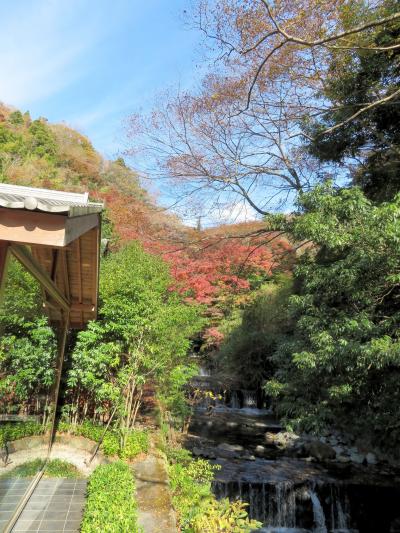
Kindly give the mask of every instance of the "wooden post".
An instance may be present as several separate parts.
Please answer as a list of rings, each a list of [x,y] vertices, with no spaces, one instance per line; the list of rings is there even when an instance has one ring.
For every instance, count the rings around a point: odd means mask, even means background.
[[[56,430],[56,418],[60,385],[64,360],[69,324],[69,315],[66,313],[62,313],[62,322],[61,322],[58,334],[58,353],[56,361],[55,376],[55,380],[53,388],[52,409],[51,423],[48,447],[48,454],[50,454],[51,448],[54,441]]]
[[[1,304],[5,285],[7,269],[8,258],[9,256],[8,251],[9,243],[6,241],[0,241],[0,306]]]

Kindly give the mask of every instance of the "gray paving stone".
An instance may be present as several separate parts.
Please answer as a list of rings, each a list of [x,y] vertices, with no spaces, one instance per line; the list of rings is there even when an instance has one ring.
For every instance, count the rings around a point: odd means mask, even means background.
[[[20,520],[24,521],[29,520],[31,521],[36,520],[41,520],[46,512],[43,510],[26,510],[26,509],[21,513],[20,518]]]
[[[40,521],[18,521],[18,522],[14,528],[13,527],[13,532],[25,532],[38,531],[40,525]]]
[[[63,531],[64,529],[65,521],[61,520],[61,521],[48,520],[48,521],[43,520],[40,524],[39,529],[39,531],[56,533],[55,532]]]
[[[14,533],[30,532],[34,531],[38,533],[47,532],[56,533],[60,532],[69,533],[79,533],[85,502],[87,480],[60,479],[42,479],[31,497],[13,530]],[[10,512],[14,510],[15,505],[11,503],[6,503]],[[16,485],[8,483],[7,487],[13,487]],[[3,505],[0,501],[0,511],[3,510]],[[30,486],[25,481],[25,487]],[[5,487],[0,484],[0,489]]]

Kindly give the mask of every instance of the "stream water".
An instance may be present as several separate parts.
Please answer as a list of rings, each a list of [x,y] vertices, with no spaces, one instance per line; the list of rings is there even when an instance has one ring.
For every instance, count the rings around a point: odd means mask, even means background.
[[[206,390],[211,388],[220,399],[198,406],[193,417],[186,445],[195,455],[204,457],[220,466],[213,483],[213,489],[217,498],[240,499],[247,502],[249,515],[263,523],[261,532],[276,533],[400,533],[400,480],[393,472],[385,471],[376,467],[335,463],[321,464],[304,459],[285,457],[284,452],[266,443],[265,432],[278,432],[281,427],[257,391],[225,391],[213,382],[209,372],[204,370],[198,380]]]

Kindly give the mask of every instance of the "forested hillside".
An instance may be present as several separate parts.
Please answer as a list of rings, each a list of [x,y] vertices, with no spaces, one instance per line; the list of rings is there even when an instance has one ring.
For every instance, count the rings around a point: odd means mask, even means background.
[[[150,242],[159,236],[174,235],[174,231],[183,228],[177,219],[157,208],[153,200],[141,185],[138,175],[126,166],[122,158],[112,161],[105,160],[93,147],[87,138],[64,124],[49,124],[45,118],[32,120],[28,112],[23,114],[18,110],[13,110],[0,104],[0,181],[21,185],[71,191],[88,191],[92,200],[105,201],[107,206],[105,221],[104,235],[123,242],[137,238],[144,242]]]

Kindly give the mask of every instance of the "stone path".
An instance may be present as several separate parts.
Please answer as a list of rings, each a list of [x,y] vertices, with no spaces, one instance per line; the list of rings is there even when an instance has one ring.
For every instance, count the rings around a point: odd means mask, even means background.
[[[133,468],[135,473],[137,492],[136,496],[138,507],[138,521],[145,533],[177,533],[175,514],[172,505],[170,493],[168,485],[168,478],[164,462],[161,458],[154,455],[149,455],[142,461],[135,464]]]
[[[42,479],[39,483],[13,529],[13,532],[61,532],[78,533],[82,518],[85,501],[87,480],[83,479],[61,479]]]
[[[29,486],[31,482],[31,479],[23,479],[14,478],[10,479],[0,479],[0,533],[3,532],[6,526],[9,521]]]
[[[72,533],[78,533],[84,508],[87,481],[83,479],[49,479],[43,478],[39,482],[13,529],[13,533],[33,532]],[[7,520],[11,517],[6,514],[11,510],[10,515],[23,495],[30,480],[18,479],[5,479],[0,481],[0,516],[4,516]],[[0,532],[2,527],[0,523]]]

